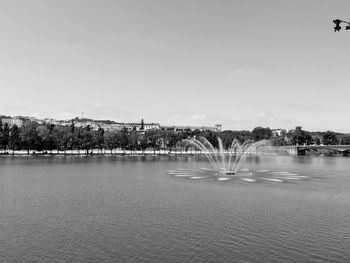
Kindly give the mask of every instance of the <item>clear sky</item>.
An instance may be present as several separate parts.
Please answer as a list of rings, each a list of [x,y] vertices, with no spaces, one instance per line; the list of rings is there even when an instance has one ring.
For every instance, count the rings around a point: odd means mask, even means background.
[[[257,126],[268,126],[272,128],[293,128],[298,125],[308,130],[329,130],[350,132],[350,31],[333,32],[332,20],[336,18],[350,20],[350,1],[294,0],[257,1],[155,0],[95,1],[81,0],[0,0],[0,114],[13,115],[23,115],[69,119],[84,113],[86,117],[119,121],[133,121],[158,122],[162,124],[205,125],[223,124],[224,129],[251,129]]]

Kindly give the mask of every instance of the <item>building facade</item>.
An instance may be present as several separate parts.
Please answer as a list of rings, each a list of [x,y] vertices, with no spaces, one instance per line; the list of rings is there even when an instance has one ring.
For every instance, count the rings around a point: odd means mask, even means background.
[[[204,131],[221,132],[222,128],[222,126],[221,124],[217,124],[213,126],[187,126],[167,125],[162,126],[160,127],[164,130],[171,130],[177,132],[190,132],[196,130],[198,130],[202,132]]]
[[[18,127],[21,127],[23,125],[23,121],[21,119],[15,118],[3,118],[2,120],[1,118],[2,124],[3,124],[7,123],[9,127],[13,127],[11,126],[15,125]]]

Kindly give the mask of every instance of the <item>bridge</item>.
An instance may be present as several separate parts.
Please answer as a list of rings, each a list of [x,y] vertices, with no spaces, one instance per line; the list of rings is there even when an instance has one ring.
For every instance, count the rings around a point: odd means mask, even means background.
[[[350,152],[350,145],[297,145],[295,146],[289,146],[289,150],[290,154],[295,155],[305,155],[306,153],[306,151],[315,151],[317,152],[319,150],[331,150],[339,152],[342,156],[347,156]]]

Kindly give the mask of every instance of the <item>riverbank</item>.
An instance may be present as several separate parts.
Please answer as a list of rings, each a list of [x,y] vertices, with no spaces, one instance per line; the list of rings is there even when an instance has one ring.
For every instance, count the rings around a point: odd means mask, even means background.
[[[140,156],[188,156],[200,154],[204,154],[197,151],[196,152],[172,151],[171,152],[164,150],[154,152],[153,150],[145,151],[115,150],[111,151],[105,150],[101,151],[101,150],[94,149],[87,152],[85,151],[72,150],[66,151],[55,151],[57,150],[51,152],[47,151],[28,151],[23,151],[25,150],[18,151],[14,151],[0,152],[0,156],[14,156],[12,157],[21,156],[83,156]]]
[[[112,151],[108,150],[93,149],[88,151],[79,150],[56,151],[58,150],[50,151],[38,151],[30,150],[29,153],[25,150],[0,152],[0,157],[13,156],[13,157],[28,156],[89,156],[186,156],[203,155],[206,153],[199,151],[183,151],[175,150],[171,151],[163,149],[155,151],[153,150],[148,150],[142,151],[138,150],[136,151],[116,149]],[[269,150],[259,151],[254,151],[249,154],[256,155],[297,155],[287,150],[283,147],[274,147],[273,149],[269,148]],[[331,150],[324,149],[317,152],[315,151],[309,151],[305,154],[308,155],[321,156],[326,155],[340,155],[336,152]],[[230,152],[226,151],[223,153],[226,155],[230,154]]]

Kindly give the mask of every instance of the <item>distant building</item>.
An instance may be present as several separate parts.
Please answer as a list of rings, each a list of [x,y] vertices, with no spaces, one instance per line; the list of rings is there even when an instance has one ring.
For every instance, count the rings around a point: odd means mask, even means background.
[[[7,123],[9,127],[13,127],[11,126],[15,125],[18,127],[21,127],[23,125],[23,121],[17,118],[3,118],[5,119],[1,119],[1,120],[3,124]]]
[[[26,118],[26,122],[30,121],[31,122],[35,122],[39,124],[44,124],[45,122],[46,121],[33,117],[28,117],[30,118]]]
[[[125,128],[129,131],[133,130],[140,131],[145,131],[153,129],[160,129],[160,124],[158,123],[145,123],[143,124],[143,128],[145,129],[141,130],[141,123],[121,123],[119,124],[123,127],[121,128]]]
[[[80,121],[74,121],[75,128],[76,127],[85,127],[89,126],[90,128],[95,130],[99,129],[101,125],[96,121],[89,121],[84,120]]]
[[[100,128],[101,128],[107,131],[116,130],[120,130],[124,127],[122,125],[117,123],[109,124],[102,123],[100,126]]]
[[[287,133],[289,131],[285,129],[273,129],[272,132],[272,137],[277,137],[282,136],[282,135]]]
[[[215,128],[216,127],[218,132],[221,132],[222,130],[222,124],[215,124]]]
[[[43,123],[55,125],[61,125],[61,122],[57,120],[48,118],[46,118],[42,120]]]
[[[70,126],[73,122],[76,127],[85,127],[90,126],[91,129],[97,130],[101,128],[107,131],[127,129],[129,131],[136,131],[140,133],[150,130],[160,130],[158,129],[167,130],[172,130],[176,132],[190,132],[195,130],[204,131],[208,131],[219,132],[223,129],[221,124],[216,124],[213,126],[180,126],[176,125],[162,126],[158,123],[144,123],[142,118],[141,122],[119,123],[113,121],[105,120],[97,120],[76,118],[71,120],[58,120],[51,118],[40,119],[33,117],[15,117],[11,118],[3,116],[6,118],[2,118],[2,123],[7,123],[10,127],[15,124],[19,127],[23,126],[23,122],[35,122],[42,125],[47,124],[52,124],[58,126]]]
[[[65,126],[69,126],[73,123],[72,122],[71,120],[64,120],[66,121],[62,121],[58,124],[60,125]]]
[[[141,128],[141,123],[106,123],[102,121],[81,120],[75,120],[73,124],[77,127],[85,127],[89,125],[91,128],[96,130],[100,128],[101,128],[107,131],[116,130],[121,130],[125,128],[129,131],[136,130],[134,131],[143,132],[152,129],[160,129],[160,124],[158,123],[144,123],[143,126],[143,131]]]
[[[217,124],[214,126],[178,126],[174,125],[168,126],[162,126],[160,127],[164,130],[171,130],[177,132],[190,132],[196,130],[202,131],[200,132],[207,131],[219,132],[222,130],[222,126],[221,124]]]
[[[145,123],[144,125],[144,129],[145,131],[153,129],[160,129],[160,124],[158,123],[148,123],[150,124]]]

